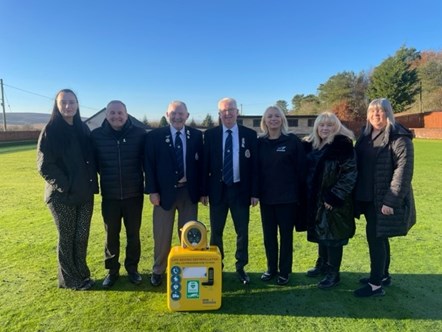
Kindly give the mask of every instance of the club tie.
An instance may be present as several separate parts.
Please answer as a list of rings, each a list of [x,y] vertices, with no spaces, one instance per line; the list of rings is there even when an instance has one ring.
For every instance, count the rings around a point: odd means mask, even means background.
[[[225,143],[224,154],[223,175],[223,180],[225,184],[229,186],[233,184],[233,149],[232,136],[232,132],[230,129],[226,131],[228,134]]]
[[[175,143],[175,150],[177,163],[178,169],[178,180],[181,180],[184,176],[184,168],[183,149],[183,145],[182,141],[180,137],[181,132],[177,130],[176,134]]]

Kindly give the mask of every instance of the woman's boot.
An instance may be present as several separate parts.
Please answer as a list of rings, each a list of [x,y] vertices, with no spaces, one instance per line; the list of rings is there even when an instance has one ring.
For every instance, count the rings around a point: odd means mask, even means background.
[[[307,271],[307,276],[310,277],[315,277],[321,275],[323,275],[327,273],[326,268],[327,270],[327,265],[325,261],[322,257],[318,257],[317,261],[316,262],[315,267],[312,268]]]
[[[339,284],[340,280],[339,269],[333,266],[329,265],[328,266],[327,265],[328,269],[326,276],[318,283],[318,287],[322,289],[327,289],[335,286]]]

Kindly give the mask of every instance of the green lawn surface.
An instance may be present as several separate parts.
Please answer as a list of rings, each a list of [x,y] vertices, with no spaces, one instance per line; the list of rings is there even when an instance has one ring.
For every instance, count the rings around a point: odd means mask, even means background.
[[[293,271],[289,285],[283,287],[260,281],[259,277],[266,267],[259,211],[259,207],[252,208],[250,225],[249,264],[246,268],[252,278],[251,285],[243,286],[237,279],[234,266],[235,237],[232,221],[228,220],[225,232],[225,266],[223,274],[222,307],[215,311],[185,312],[170,312],[167,307],[166,284],[154,289],[149,283],[153,251],[152,226],[152,208],[146,196],[142,229],[142,255],[139,268],[144,281],[139,287],[128,283],[124,269],[120,279],[111,290],[103,290],[100,285],[106,273],[103,262],[104,252],[104,229],[100,211],[101,197],[97,195],[88,250],[88,262],[96,284],[92,290],[83,292],[57,288],[56,229],[50,214],[43,201],[44,180],[37,174],[35,145],[0,148],[0,247],[0,331],[295,331],[442,331],[442,212],[442,140],[415,140],[415,168],[413,184],[417,206],[417,223],[406,237],[391,239],[392,262],[391,267],[392,285],[386,288],[386,297],[356,299],[351,292],[360,286],[357,279],[368,275],[369,261],[364,219],[357,221],[357,233],[344,250],[340,285],[330,290],[320,290],[315,285],[320,279],[307,277],[304,272],[313,265],[316,258],[316,246],[306,241],[306,233],[295,233]],[[209,226],[208,208],[200,205],[200,220]],[[125,235],[123,230],[121,245],[124,258]],[[177,237],[174,233],[174,245],[178,245]]]

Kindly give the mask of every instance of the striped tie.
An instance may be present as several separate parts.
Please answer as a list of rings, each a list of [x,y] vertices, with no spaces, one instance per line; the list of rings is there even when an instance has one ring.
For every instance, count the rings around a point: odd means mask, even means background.
[[[183,146],[182,141],[180,137],[181,132],[177,130],[176,134],[175,143],[175,150],[177,162],[178,170],[178,181],[182,179],[184,176],[184,167],[183,150]]]
[[[232,136],[232,132],[230,129],[226,131],[228,134],[225,143],[224,154],[223,175],[223,180],[225,184],[229,186],[233,184],[233,149]]]

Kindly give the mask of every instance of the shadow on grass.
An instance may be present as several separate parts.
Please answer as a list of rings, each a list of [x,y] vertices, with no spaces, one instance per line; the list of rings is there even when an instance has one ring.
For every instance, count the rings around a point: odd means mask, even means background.
[[[332,289],[326,290],[318,289],[316,285],[320,278],[310,278],[301,273],[292,274],[289,284],[282,286],[275,285],[275,279],[267,283],[260,280],[261,273],[249,273],[251,280],[250,285],[242,285],[234,272],[223,272],[222,307],[216,311],[201,311],[201,313],[243,315],[269,315],[311,317],[339,317],[385,319],[419,319],[442,320],[442,275],[416,274],[392,274],[392,285],[384,288],[387,294],[383,297],[363,298],[354,298],[353,291],[362,286],[357,281],[365,275],[358,273],[342,272],[340,284]],[[124,274],[110,290],[115,291],[137,291],[146,292],[156,296],[163,294],[166,301],[166,279],[163,279],[162,285],[154,288],[150,283],[150,274],[143,274],[143,281],[141,285],[132,285]],[[102,290],[101,285],[102,280],[98,280],[94,290]]]
[[[228,313],[250,315],[287,315],[311,317],[336,317],[400,319],[429,319],[438,320],[442,319],[442,275],[414,274],[392,274],[392,285],[384,288],[387,294],[383,297],[361,298],[354,297],[353,291],[362,286],[358,281],[364,274],[344,272],[341,276],[341,283],[332,289],[326,290],[319,289],[316,285],[320,278],[310,278],[301,273],[293,274],[288,285],[282,287],[274,284],[274,280],[267,284],[259,280],[261,274],[250,274],[252,281],[250,285],[245,287],[240,284],[234,273],[228,274],[224,277],[222,307],[219,312],[224,314]]]

